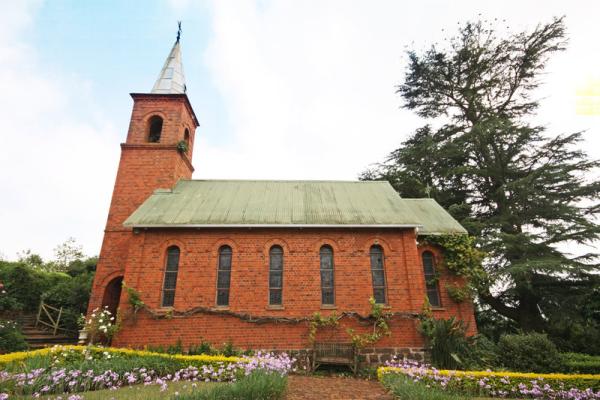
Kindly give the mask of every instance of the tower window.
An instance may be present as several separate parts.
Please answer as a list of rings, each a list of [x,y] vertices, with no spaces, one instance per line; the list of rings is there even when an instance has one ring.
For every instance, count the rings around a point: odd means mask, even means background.
[[[320,252],[320,269],[321,281],[322,303],[324,305],[331,305],[335,304],[334,297],[334,276],[333,253],[333,249],[329,246],[326,245],[321,247]]]
[[[232,253],[232,249],[228,246],[222,246],[219,250],[219,255],[217,277],[217,306],[229,306],[230,277],[231,275]]]
[[[376,303],[381,304],[385,304],[386,300],[386,286],[383,260],[384,256],[383,249],[377,245],[373,245],[370,250],[370,256],[372,277],[373,293]]]
[[[153,116],[149,121],[149,126],[148,141],[152,143],[156,143],[160,142],[161,134],[162,133],[163,119],[159,116]]]
[[[441,303],[440,299],[438,278],[435,267],[435,259],[433,253],[429,251],[422,252],[422,258],[426,287],[427,295],[430,305],[434,307],[441,307]]]
[[[184,132],[184,140],[188,146],[189,148],[190,140],[190,134],[188,129],[186,128]]]
[[[269,279],[269,305],[281,305],[282,303],[283,272],[283,249],[279,246],[276,245],[270,248]]]
[[[175,292],[177,280],[180,252],[179,246],[172,246],[167,249],[165,272],[163,287],[162,307],[172,307],[174,304]]]

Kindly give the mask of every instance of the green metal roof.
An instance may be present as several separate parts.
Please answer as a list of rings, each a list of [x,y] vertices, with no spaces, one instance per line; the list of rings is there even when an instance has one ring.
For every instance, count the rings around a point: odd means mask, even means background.
[[[125,226],[138,227],[279,227],[289,226],[304,227],[417,227],[420,234],[467,233],[460,224],[432,199],[401,199],[388,182],[380,181],[277,181],[243,180],[180,180],[173,189],[157,189],[125,222]]]

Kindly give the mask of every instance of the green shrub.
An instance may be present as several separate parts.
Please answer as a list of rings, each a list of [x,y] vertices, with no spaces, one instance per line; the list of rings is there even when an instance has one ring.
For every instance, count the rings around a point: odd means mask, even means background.
[[[573,373],[586,374],[600,374],[600,356],[594,356],[586,354],[576,353],[562,353],[560,356],[565,367],[565,371]]]
[[[233,383],[204,388],[194,393],[187,395],[180,395],[172,398],[180,400],[274,400],[283,399],[287,385],[287,377],[279,374],[257,370]]]
[[[23,335],[15,322],[11,321],[0,320],[0,353],[6,353],[25,350],[29,347],[28,346]]]
[[[63,307],[63,312],[61,319],[61,326],[69,330],[74,331],[78,331],[78,325],[77,320],[79,315],[86,312],[90,294],[93,278],[93,274],[89,273],[84,273],[60,282],[44,292],[41,297],[43,301],[55,307]]]
[[[550,341],[546,335],[537,333],[523,334],[503,335],[498,344],[498,352],[501,364],[509,370],[527,372],[556,372],[564,369],[559,353],[554,343]]]
[[[498,346],[484,335],[476,335],[468,339],[469,343],[469,347],[467,352],[461,357],[464,361],[461,367],[465,369],[472,369],[479,370],[492,369],[495,367],[499,366]]]
[[[181,340],[182,339],[178,339],[175,345],[169,345],[166,352],[169,354],[183,354],[183,346]]]
[[[202,341],[199,345],[190,345],[189,349],[188,350],[188,354],[191,355],[207,354],[209,355],[214,354],[214,351],[210,343],[206,341]]]
[[[460,368],[464,362],[461,356],[469,352],[468,341],[466,337],[466,327],[463,321],[457,320],[454,316],[447,320],[443,319],[427,318],[421,321],[420,330],[425,337],[430,351],[432,364],[438,368],[455,369]]]
[[[381,381],[384,386],[396,396],[400,399],[421,400],[454,400],[465,399],[461,395],[454,394],[424,383],[418,382],[414,382],[412,378],[402,374],[386,374],[382,376]]]
[[[243,353],[242,352],[241,350],[235,348],[231,340],[228,340],[227,342],[223,344],[223,346],[220,351],[220,354],[224,354],[223,355],[228,357],[235,356],[239,356]]]

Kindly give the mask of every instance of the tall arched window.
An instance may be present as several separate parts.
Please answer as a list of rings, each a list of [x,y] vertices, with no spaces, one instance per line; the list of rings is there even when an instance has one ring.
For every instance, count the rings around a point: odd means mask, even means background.
[[[217,306],[229,306],[230,279],[232,260],[232,251],[231,247],[224,245],[219,250],[219,254],[217,278]]]
[[[189,147],[190,141],[190,134],[188,129],[186,128],[184,132],[184,140]]]
[[[271,247],[269,254],[269,305],[281,305],[282,303],[283,272],[283,251],[282,247],[276,245]]]
[[[430,304],[434,307],[441,307],[441,304],[439,292],[439,286],[438,279],[435,268],[435,259],[433,253],[429,251],[422,252],[422,260],[423,266],[426,285],[427,296]]]
[[[154,116],[149,119],[148,141],[152,143],[158,143],[160,140],[162,131],[163,119],[159,116]]]
[[[370,256],[372,277],[373,291],[373,295],[377,304],[386,304],[386,285],[384,269],[384,261],[383,263],[384,256],[383,249],[377,245],[373,245],[370,250]]]
[[[334,295],[334,274],[333,253],[333,249],[327,245],[323,245],[320,250],[320,269],[321,281],[322,303],[324,305],[331,305],[335,304]]]
[[[165,272],[163,288],[162,305],[164,307],[172,307],[174,304],[175,292],[177,280],[178,269],[180,254],[180,249],[176,246],[172,246],[167,249]]]

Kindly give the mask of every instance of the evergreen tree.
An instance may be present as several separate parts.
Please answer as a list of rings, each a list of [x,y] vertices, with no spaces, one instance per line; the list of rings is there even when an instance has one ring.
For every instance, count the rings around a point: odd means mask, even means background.
[[[549,315],[555,315],[558,307],[564,312],[570,311],[564,301],[569,291],[555,289],[579,286],[593,278],[593,272],[598,266],[596,253],[573,257],[565,249],[574,244],[588,244],[600,239],[600,226],[593,220],[599,210],[600,182],[589,180],[600,163],[589,159],[579,148],[581,132],[549,136],[542,126],[533,125],[531,117],[539,106],[533,91],[540,86],[540,77],[550,56],[565,48],[566,40],[563,18],[558,18],[533,30],[500,38],[495,30],[479,22],[462,24],[457,36],[448,39],[447,46],[434,46],[423,53],[409,52],[409,63],[405,81],[397,90],[405,101],[404,107],[414,111],[429,122],[420,129],[376,169],[364,173],[362,179],[388,179],[403,197],[432,197],[450,211],[478,240],[488,255],[485,265],[489,281],[479,289],[480,298],[499,313],[515,321],[525,330],[546,330]]]

